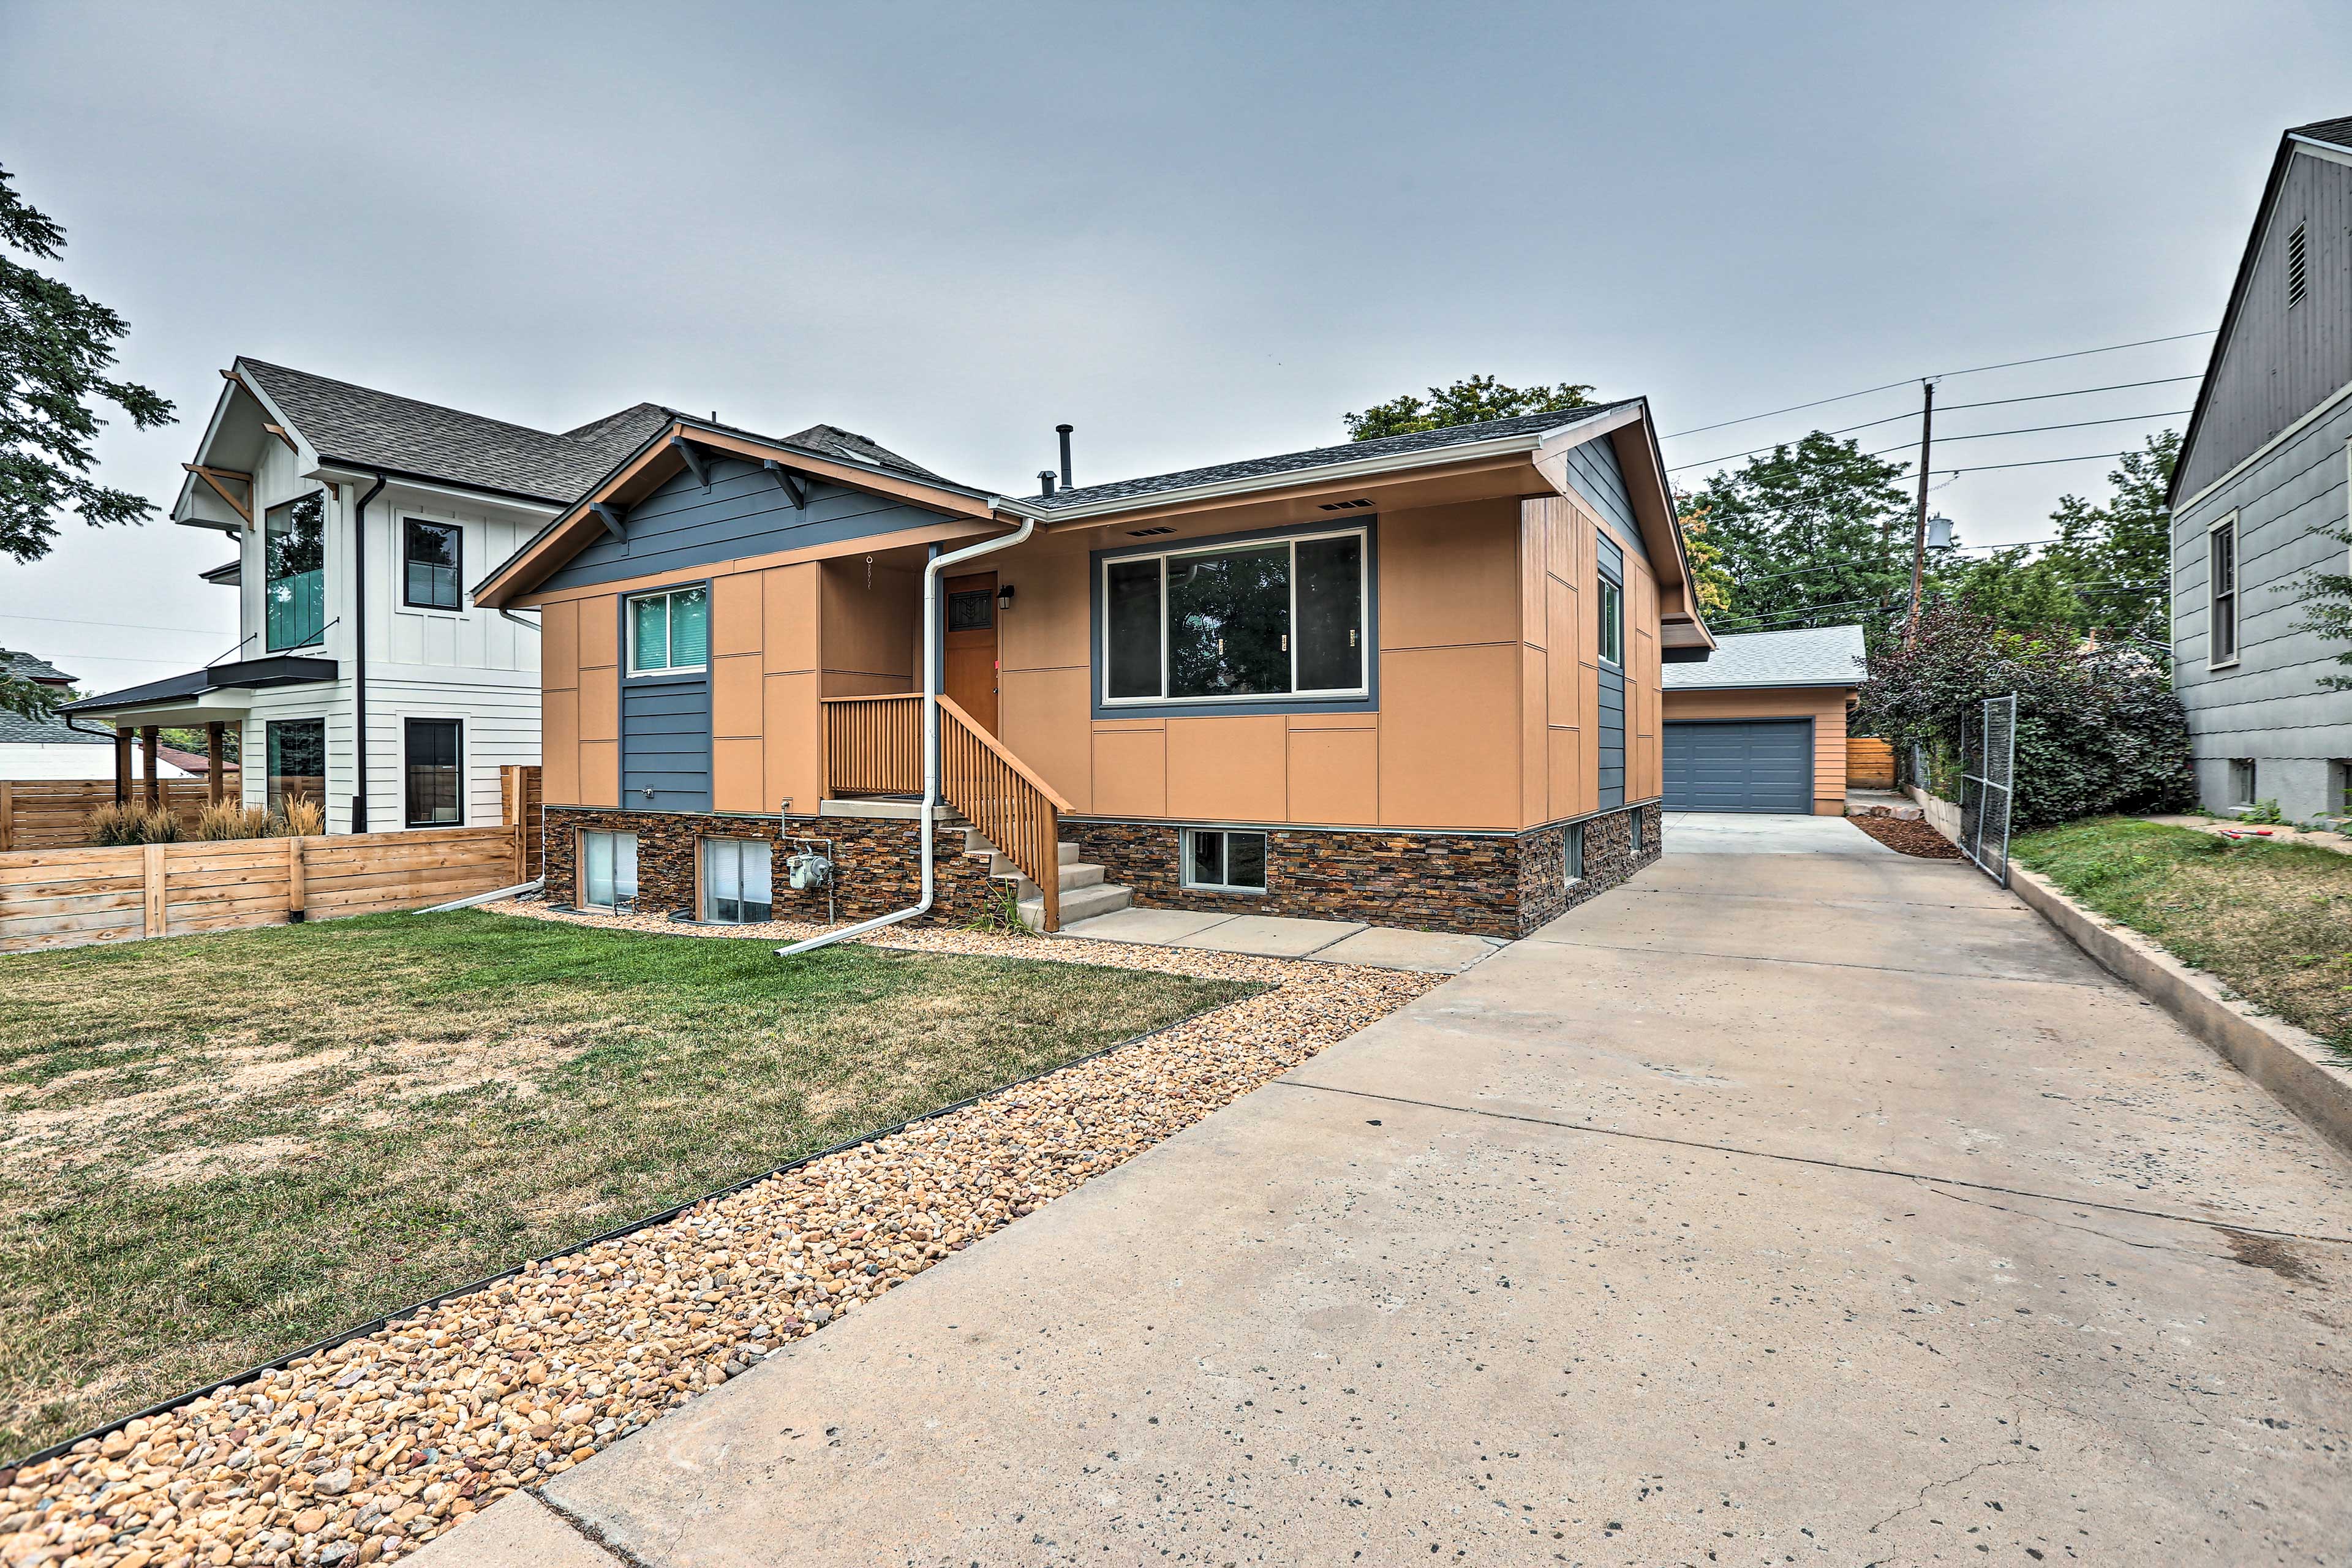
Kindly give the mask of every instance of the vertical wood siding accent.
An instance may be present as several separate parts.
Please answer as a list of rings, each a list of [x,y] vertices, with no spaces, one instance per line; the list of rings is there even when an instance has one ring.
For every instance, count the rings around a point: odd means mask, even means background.
[[[2183,456],[2179,495],[2194,496],[2352,379],[2352,168],[2300,152],[2293,156],[2256,242],[2261,247],[2228,340],[2221,348],[2194,445]],[[2306,232],[2307,298],[2291,309],[2287,303],[2287,239],[2300,223]]]
[[[943,515],[898,501],[819,481],[807,480],[808,506],[795,509],[775,477],[754,463],[707,454],[703,461],[712,481],[706,489],[689,470],[674,477],[626,513],[624,540],[602,536],[584,547],[544,584],[541,591],[554,591],[709,565],[726,560],[849,541],[939,522]]]

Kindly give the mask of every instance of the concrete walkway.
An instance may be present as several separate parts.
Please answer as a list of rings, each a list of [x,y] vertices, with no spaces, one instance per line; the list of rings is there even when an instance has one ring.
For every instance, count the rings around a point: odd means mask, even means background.
[[[2352,1534],[2352,1180],[2345,1165],[2252,1087],[1970,868],[1885,854],[1687,853],[1671,824],[1662,863],[1266,1088],[569,1473],[426,1548],[420,1564],[1166,1563],[2340,1563]]]
[[[1501,941],[1475,936],[1370,926],[1362,922],[1139,908],[1131,908],[1068,925],[1060,934],[1066,937],[1302,959],[1453,974],[1461,973],[1504,946]]]

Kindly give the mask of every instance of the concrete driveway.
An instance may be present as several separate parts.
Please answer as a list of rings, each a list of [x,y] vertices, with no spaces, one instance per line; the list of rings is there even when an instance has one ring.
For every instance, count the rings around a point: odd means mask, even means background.
[[[426,1563],[2342,1563],[2352,1537],[2352,1383],[2347,1383],[2347,1167],[2252,1086],[1965,866],[1864,854],[1684,852],[1659,865],[1264,1089],[607,1452],[425,1550]]]
[[[1662,818],[1665,853],[1818,854],[1899,857],[1896,852],[1860,831],[1843,816],[1733,813],[1667,812]]]

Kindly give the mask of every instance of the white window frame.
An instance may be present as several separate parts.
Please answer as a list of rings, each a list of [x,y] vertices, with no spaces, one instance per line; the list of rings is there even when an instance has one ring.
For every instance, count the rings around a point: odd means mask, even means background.
[[[1106,555],[1099,563],[1097,586],[1101,610],[1098,700],[1103,707],[1144,708],[1197,704],[1259,703],[1362,698],[1370,696],[1371,545],[1369,528],[1358,527],[1227,540],[1213,544]],[[1281,692],[1179,697],[1168,695],[1170,678],[1169,563],[1190,556],[1214,555],[1280,544],[1290,548],[1288,631],[1291,689]],[[1297,685],[1298,656],[1296,547],[1301,543],[1352,536],[1359,540],[1359,684],[1347,688],[1300,689]],[[1159,563],[1160,696],[1114,698],[1108,694],[1111,668],[1111,606],[1108,575],[1114,565],[1128,566],[1146,560]]]
[[[622,610],[625,645],[624,652],[625,676],[630,679],[664,677],[708,673],[708,653],[711,626],[711,584],[706,580],[624,596]],[[658,598],[667,599],[699,591],[704,596],[706,618],[706,657],[704,662],[689,665],[665,664],[655,668],[640,668],[637,659],[637,628],[634,607],[640,602]],[[666,608],[666,627],[674,625],[674,611]],[[670,646],[663,649],[665,660],[670,656]],[[674,636],[669,640],[674,647]]]
[[[631,831],[583,828],[578,830],[575,860],[575,872],[578,883],[578,909],[617,913],[621,898],[616,875],[613,903],[601,904],[591,902],[588,866],[590,839],[606,837],[615,841],[615,866],[617,870],[618,841],[625,838],[631,841],[632,890],[628,897],[632,910],[638,894],[635,889],[637,835]]]
[[[2239,512],[2233,510],[2206,527],[2206,587],[2208,668],[2230,668],[2239,665],[2242,652],[2242,541],[2238,529]],[[2226,530],[2229,534],[2231,563],[2231,585],[2227,593],[2229,616],[2230,652],[2226,658],[2215,658],[2215,627],[2220,616],[2221,594],[2217,585],[2214,565],[2214,537]]]
[[[1602,571],[1597,574],[1596,606],[1599,616],[1597,647],[1599,660],[1622,672],[1623,667],[1624,587],[1622,581]],[[1612,642],[1615,647],[1613,655],[1610,650]]]
[[[1180,885],[1186,889],[1263,897],[1269,892],[1271,879],[1271,836],[1264,829],[1207,826],[1183,828],[1180,835]],[[1235,833],[1252,834],[1265,842],[1261,861],[1265,867],[1268,886],[1253,887],[1224,882],[1204,882],[1192,879],[1192,845],[1197,835],[1213,832],[1223,841]],[[1219,859],[1221,872],[1229,871],[1229,843],[1221,842]]]
[[[2252,758],[2231,758],[2228,760],[2226,786],[2231,798],[2226,804],[2233,810],[2252,806],[2260,798],[2259,760]]]
[[[711,884],[715,847],[725,846],[728,852],[740,858],[746,846],[756,846],[768,856],[769,915],[763,921],[774,920],[775,861],[775,840],[720,834],[701,837],[698,840],[698,867],[700,907],[696,917],[706,923],[764,923],[757,921],[741,920],[729,921],[713,912],[718,894]],[[740,865],[738,868],[739,907],[746,901],[739,896],[741,885]]]

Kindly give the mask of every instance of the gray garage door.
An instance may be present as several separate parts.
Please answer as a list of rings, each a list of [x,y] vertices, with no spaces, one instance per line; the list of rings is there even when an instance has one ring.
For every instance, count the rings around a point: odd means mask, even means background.
[[[1667,809],[1805,814],[1811,810],[1811,732],[1808,720],[1666,722],[1664,738],[1664,804]]]

